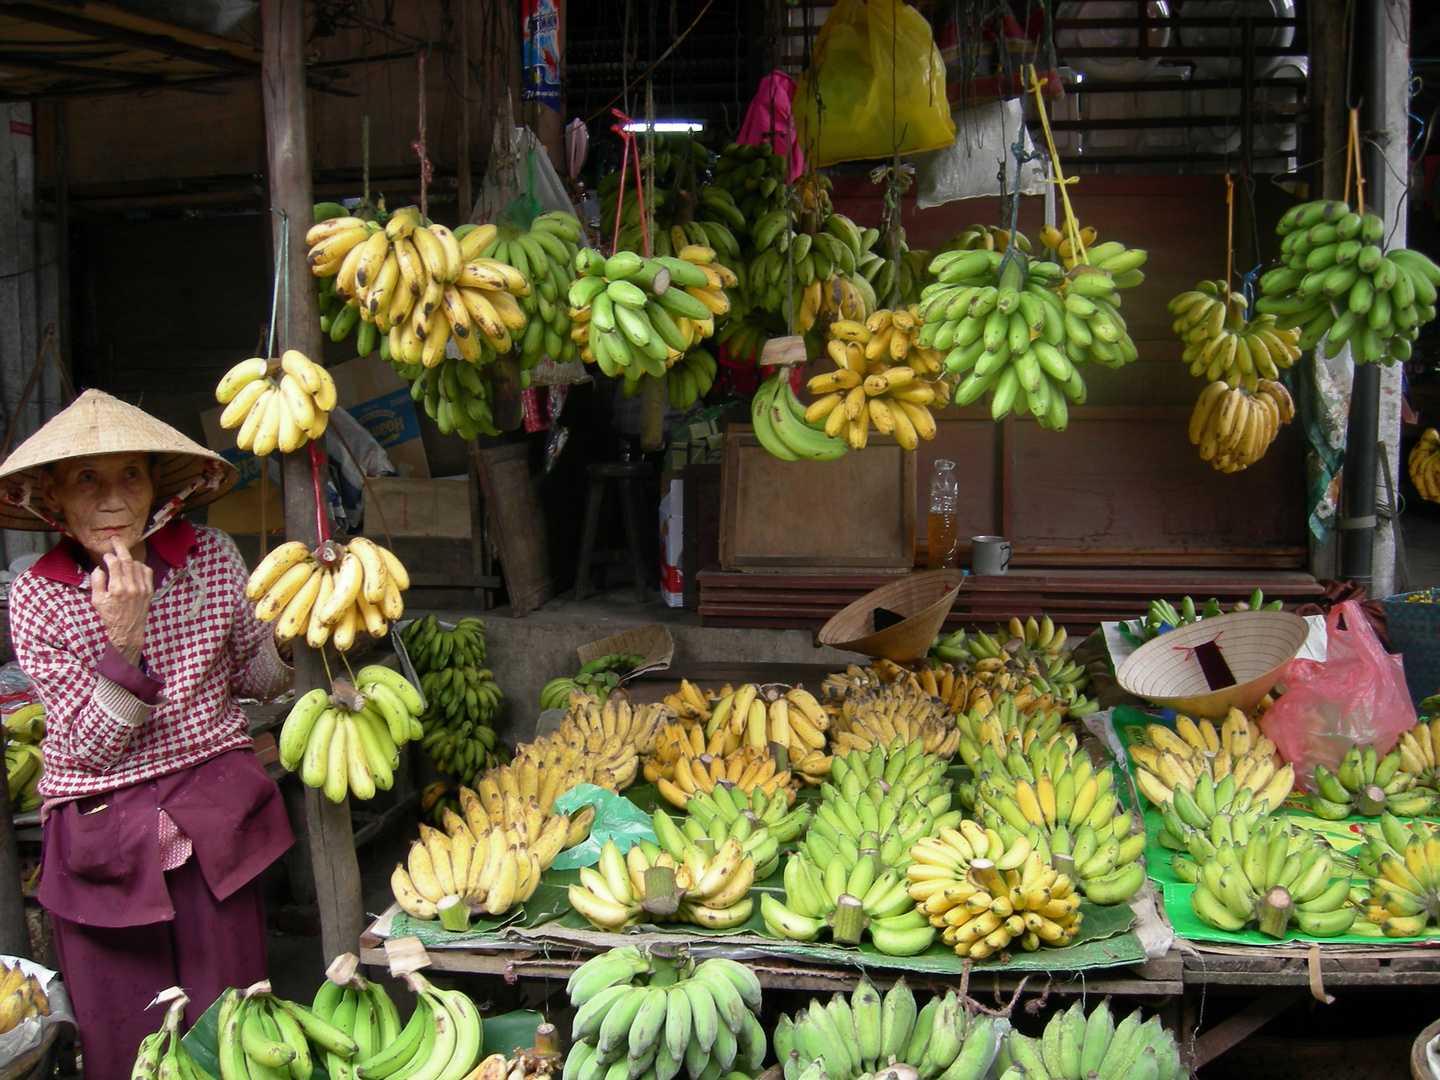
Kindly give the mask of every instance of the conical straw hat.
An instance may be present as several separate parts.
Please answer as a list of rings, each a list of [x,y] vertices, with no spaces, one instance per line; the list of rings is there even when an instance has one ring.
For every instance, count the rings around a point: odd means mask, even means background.
[[[14,490],[26,482],[31,486],[33,503],[40,509],[39,478],[45,466],[68,458],[118,453],[147,453],[156,455],[156,506],[198,481],[211,461],[222,467],[223,476],[216,486],[200,487],[187,497],[181,510],[189,510],[213,501],[229,491],[240,478],[237,469],[215,452],[200,445],[144,411],[97,390],[88,390],[15,449],[0,467],[0,489]],[[0,499],[0,527],[21,530],[44,530],[52,527],[22,506]]]

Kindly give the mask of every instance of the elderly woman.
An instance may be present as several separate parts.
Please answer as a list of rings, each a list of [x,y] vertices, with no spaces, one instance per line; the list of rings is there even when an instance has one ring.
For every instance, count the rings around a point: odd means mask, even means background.
[[[0,526],[60,530],[62,540],[13,583],[9,599],[12,638],[19,662],[34,683],[47,713],[41,793],[45,821],[39,899],[52,916],[57,952],[78,1020],[86,1080],[128,1078],[139,1040],[159,1022],[143,1008],[160,989],[177,984],[188,989],[191,1023],[227,987],[264,978],[266,954],[261,872],[293,842],[278,789],[256,760],[238,697],[270,699],[289,686],[291,673],[244,595],[246,564],[228,536],[173,515],[219,498],[238,478],[230,464],[142,411],[97,391],[86,392],[0,464]]]

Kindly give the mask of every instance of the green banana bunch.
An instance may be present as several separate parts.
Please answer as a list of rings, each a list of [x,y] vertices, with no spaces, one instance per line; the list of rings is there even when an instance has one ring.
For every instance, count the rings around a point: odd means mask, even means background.
[[[1365,920],[1357,920],[1354,932],[1364,925],[1378,927],[1385,937],[1410,937],[1419,935],[1440,922],[1440,832],[1425,822],[1402,823],[1393,814],[1383,813],[1378,826],[1367,826],[1364,848],[1359,860],[1359,871],[1371,878]]]
[[[777,153],[768,144],[729,143],[717,157],[711,167],[713,183],[701,189],[698,211],[703,217],[720,220],[739,236],[749,236],[750,225],[784,204],[789,167],[786,157]]]
[[[461,618],[453,630],[446,630],[432,615],[410,622],[402,632],[402,639],[417,676],[448,667],[477,666],[484,663],[486,656],[483,621],[475,617]]]
[[[646,190],[645,224],[650,238],[650,249],[656,256],[676,256],[683,247],[691,244],[712,247],[728,261],[740,262],[740,246],[732,231],[743,227],[745,219],[728,188],[702,182],[711,159],[708,150],[687,134],[669,135],[661,133],[653,136],[656,146],[653,179]],[[619,190],[619,171],[607,174],[599,183],[602,231],[609,241],[620,205],[620,226],[616,247],[617,251],[642,252],[646,250],[638,199],[632,176],[628,176],[622,200]]]
[[[1311,809],[1318,816],[1328,820],[1341,820],[1353,814],[1373,818],[1386,811],[1400,817],[1416,817],[1430,812],[1436,804],[1436,791],[1417,786],[1418,775],[1401,769],[1402,756],[1398,750],[1380,758],[1374,746],[1351,746],[1333,773],[1323,765],[1317,764],[1315,770],[1316,792],[1309,797]]]
[[[320,1019],[329,1022],[355,1041],[357,1048],[355,1055],[348,1065],[352,1075],[355,1063],[368,1061],[376,1053],[391,1046],[402,1034],[402,1025],[397,1007],[383,986],[357,974],[339,983],[328,977],[317,990],[310,1010]]]
[[[1187,838],[1193,829],[1208,834],[1213,821],[1220,815],[1230,819],[1247,814],[1252,822],[1272,812],[1267,800],[1257,798],[1258,790],[1247,785],[1237,786],[1233,773],[1216,782],[1210,772],[1202,770],[1198,775],[1193,791],[1182,784],[1175,785],[1171,800],[1162,803],[1160,808],[1165,824],[1156,836],[1163,846],[1176,851],[1187,850]]]
[[[860,1080],[896,1066],[906,1066],[916,1080],[931,1080],[942,1075],[952,1080],[979,1080],[986,1075],[1000,1048],[1004,1027],[991,1016],[970,1013],[953,989],[920,1008],[902,976],[884,996],[865,978],[850,997],[837,993],[823,1006],[814,999],[793,1017],[781,1013],[774,1031],[775,1049],[787,1080]]]
[[[1130,812],[1120,809],[1113,770],[1108,764],[1095,768],[1088,754],[1080,751],[1073,732],[1063,731],[1046,743],[1037,736],[1024,751],[1019,740],[1010,742],[1002,758],[991,742],[984,745],[973,790],[978,820],[1001,836],[1007,851],[1033,847],[1046,865],[1055,864],[1057,855],[1071,860],[1064,872],[1092,902],[1107,905],[1124,902],[1144,886],[1146,833]]]
[[[1303,327],[1298,346],[1305,351],[1323,344],[1326,358],[1334,358],[1348,342],[1356,363],[1407,361],[1420,328],[1435,317],[1440,268],[1419,252],[1403,248],[1383,250],[1384,221],[1375,214],[1353,212],[1345,202],[1318,200],[1292,207],[1278,222],[1283,264],[1260,278],[1261,295],[1256,310],[1278,316],[1277,328]]]
[[[718,371],[718,362],[712,353],[703,346],[697,345],[687,350],[670,370],[667,385],[670,406],[678,412],[687,412],[711,390]]]
[[[965,406],[992,389],[991,414],[997,421],[1013,409],[1020,415],[1034,415],[1042,425],[1062,431],[1068,421],[1068,401],[1084,403],[1086,390],[1080,368],[1091,363],[1117,368],[1139,356],[1118,309],[1120,301],[1112,272],[1098,265],[1078,265],[1068,273],[1057,265],[1027,257],[1016,245],[1003,254],[985,249],[952,251],[936,256],[928,270],[937,280],[923,289],[918,309],[922,323],[917,344],[946,353],[945,367],[948,375],[959,380],[952,401]]]
[[[1040,1038],[1029,1037],[1013,1029],[1005,1036],[997,1056],[996,1071],[1003,1077],[1052,1077],[1063,1080],[1176,1080],[1189,1074],[1181,1062],[1179,1049],[1172,1034],[1165,1029],[1156,1015],[1143,1023],[1138,1009],[1116,1024],[1106,998],[1087,1016],[1079,999],[1067,1010],[1054,1012]]]
[[[529,292],[519,298],[520,307],[528,318],[523,334],[516,342],[520,370],[527,371],[547,357],[557,362],[573,360],[578,356],[578,347],[571,336],[572,323],[567,298],[573,262],[583,235],[581,223],[572,213],[552,211],[537,216],[526,230],[502,225],[493,241],[480,251],[479,255],[515,267],[531,285]]]
[[[1228,820],[1233,836],[1213,843],[1213,854],[1197,862],[1191,906],[1197,917],[1215,928],[1234,932],[1256,926],[1263,935],[1284,940],[1291,927],[1304,937],[1330,937],[1349,932],[1358,912],[1351,902],[1349,875],[1335,876],[1329,844],[1312,831],[1294,828],[1278,817],[1266,817],[1251,828],[1239,817]],[[1218,814],[1212,823],[1212,831],[1228,818]]]
[[[759,980],[748,967],[726,958],[713,958],[697,963],[684,951],[675,957],[656,955],[641,947],[625,946],[598,955],[576,969],[566,987],[575,1012],[570,1050],[565,1065],[564,1080],[600,1080],[609,1074],[646,1075],[714,1080],[736,1069],[748,1077],[759,1072],[768,1048],[765,1032],[758,1018],[762,1004]]]
[[[946,779],[947,761],[925,752],[921,738],[905,743],[898,738],[887,747],[877,742],[867,751],[855,749],[832,757],[830,779],[820,785],[821,797],[799,849],[815,864],[823,867],[836,858],[853,867],[864,850],[874,849],[886,868],[903,871],[909,862],[908,850],[920,838],[959,823],[960,811],[951,809],[951,791]]]
[[[603,703],[618,685],[621,677],[644,662],[644,657],[636,654],[612,653],[595,659],[583,665],[574,677],[558,677],[547,682],[540,692],[540,709],[567,708],[570,692],[587,694]]]
[[[283,723],[278,741],[281,766],[298,774],[306,785],[322,789],[333,802],[343,801],[348,794],[362,800],[374,797],[377,790],[390,790],[399,761],[399,746],[423,735],[421,696],[399,672],[382,665],[369,665],[355,675],[358,699],[331,693],[328,687],[315,688],[298,698]]]
[[[727,821],[716,814],[705,824],[691,812],[691,799],[686,806],[686,815],[681,825],[681,832],[696,845],[709,840],[717,851],[730,839],[738,841],[744,854],[754,860],[756,881],[766,879],[778,870],[780,855],[779,841],[766,826],[757,822],[754,814],[741,814]],[[717,784],[716,791],[730,786]],[[749,803],[741,793],[740,801]],[[763,796],[763,791],[757,787],[755,791]],[[713,791],[703,797],[713,798]]]
[[[831,461],[843,456],[847,449],[845,438],[826,434],[823,423],[812,424],[807,421],[805,407],[796,397],[790,385],[787,369],[781,368],[758,386],[752,399],[751,416],[754,433],[763,447],[774,456],[783,460]]]
[[[1015,744],[1017,751],[1023,746],[1032,749],[1045,748],[1060,735],[1065,713],[1060,709],[1035,708],[1027,712],[1018,709],[1015,692],[1007,691],[994,698],[991,710],[983,713],[979,707],[955,715],[960,734],[958,754],[977,777],[983,770],[1004,769],[1004,758],[1010,751],[1010,744]],[[975,806],[973,783],[968,785],[969,795],[961,794],[966,806]],[[1066,731],[1064,737],[1073,741],[1073,732]]]
[[[1280,368],[1287,368],[1300,356],[1298,328],[1279,329],[1275,314],[1259,314],[1247,320],[1248,302],[1243,294],[1230,292],[1227,281],[1201,281],[1195,289],[1175,296],[1166,307],[1177,318],[1171,327],[1186,345],[1181,359],[1189,365],[1191,376],[1204,376],[1208,383],[1222,380],[1231,388],[1243,387],[1254,394],[1264,380],[1277,380]]]
[[[44,706],[37,701],[13,711],[4,717],[4,725],[10,740],[33,744],[38,744],[42,742],[46,732]]]
[[[888,234],[884,228],[875,231],[875,237],[867,239],[868,229],[861,234],[866,252],[857,261],[857,269],[868,281],[881,307],[904,307],[918,302],[923,288],[927,281],[927,266],[931,257],[926,251],[908,248],[905,230],[899,227],[893,234]]]
[[[767,935],[775,938],[813,942],[827,931],[841,944],[858,944],[866,933],[877,950],[888,955],[914,955],[928,949],[935,939],[935,930],[910,898],[906,876],[884,865],[879,850],[869,847],[858,852],[852,864],[840,853],[821,866],[803,852],[788,857],[784,869],[785,900],[767,892],[761,895],[761,913]]]
[[[357,1040],[335,1023],[300,1004],[272,995],[268,982],[259,983],[246,990],[230,989],[221,996],[217,1018],[217,1057],[221,1080],[261,1080],[268,1077],[287,1076],[294,1080],[309,1080],[317,1053],[326,1056],[331,1074],[352,1069],[359,1047]]]
[[[10,741],[6,743],[5,756],[7,771],[7,783],[12,809],[17,812],[27,812],[39,809],[43,800],[36,789],[43,773],[43,753],[39,744],[19,741]]]
[[[811,800],[799,800],[791,807],[784,789],[780,786],[768,794],[757,785],[748,798],[730,783],[717,783],[711,792],[695,792],[687,801],[685,810],[708,834],[715,820],[729,827],[742,818],[753,819],[755,828],[763,827],[778,844],[792,843],[804,833],[812,818]],[[770,875],[758,874],[762,879]]]
[[[139,1045],[131,1074],[132,1080],[159,1080],[160,1076],[185,1080],[208,1080],[209,1074],[196,1062],[183,1042],[180,1030],[185,1005],[188,999],[182,992],[172,997],[160,1031],[144,1036]],[[48,1015],[48,1002],[45,1011],[34,1015]],[[13,1029],[13,1023],[5,1031]]]

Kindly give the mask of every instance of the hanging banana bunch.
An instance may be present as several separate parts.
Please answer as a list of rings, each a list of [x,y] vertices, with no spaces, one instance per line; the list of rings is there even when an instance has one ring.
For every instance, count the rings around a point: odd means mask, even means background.
[[[263,457],[278,449],[287,454],[322,436],[328,424],[328,415],[336,406],[336,386],[328,371],[295,350],[286,350],[278,361],[258,357],[239,362],[224,375],[216,389],[216,399],[227,406],[219,418],[223,429],[239,428],[236,439],[237,447]]]
[[[1260,381],[1279,379],[1279,369],[1289,367],[1301,354],[1298,344],[1300,328],[1280,329],[1274,314],[1257,314],[1254,319],[1246,319],[1247,301],[1242,294],[1230,292],[1225,281],[1201,281],[1196,289],[1177,295],[1166,307],[1176,318],[1172,328],[1186,345],[1181,359],[1189,364],[1191,375],[1203,376],[1209,381],[1223,380],[1231,388],[1243,386],[1253,394],[1259,389]]]

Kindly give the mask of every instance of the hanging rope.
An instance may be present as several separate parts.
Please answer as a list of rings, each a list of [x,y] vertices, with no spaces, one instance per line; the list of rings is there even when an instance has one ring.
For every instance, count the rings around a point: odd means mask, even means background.
[[[271,206],[271,211],[280,217],[279,239],[277,245],[272,290],[272,300],[267,353],[267,358],[276,357],[277,318],[279,313],[282,286],[284,291],[284,310],[288,336],[289,302],[289,276],[286,265],[286,257],[289,247],[289,218],[285,211]]]
[[[433,177],[433,165],[427,156],[426,143],[427,119],[427,101],[425,68],[428,49],[417,50],[418,70],[418,136],[411,145],[420,161],[420,203],[421,215],[428,220],[428,187]]]
[[[1228,172],[1225,176],[1226,190],[1227,224],[1225,282],[1229,290],[1233,272],[1233,230],[1234,208],[1234,183]]]
[[[633,155],[635,162],[635,175],[639,216],[645,258],[651,257],[650,233],[646,211],[644,183],[641,174],[638,146],[634,131],[626,129],[635,122],[620,110],[611,108],[611,112],[618,120],[610,129],[621,138],[623,147],[612,250],[618,248],[627,168]]]
[[[1055,176],[1047,179],[1047,183],[1058,185],[1065,215],[1065,229],[1070,239],[1077,261],[1088,265],[1088,253],[1081,237],[1079,225],[1071,206],[1067,190],[1068,186],[1078,182],[1078,177],[1065,177],[1061,168],[1041,91],[1048,80],[1039,78],[1033,63],[1029,69],[1029,87],[1034,96]]]

